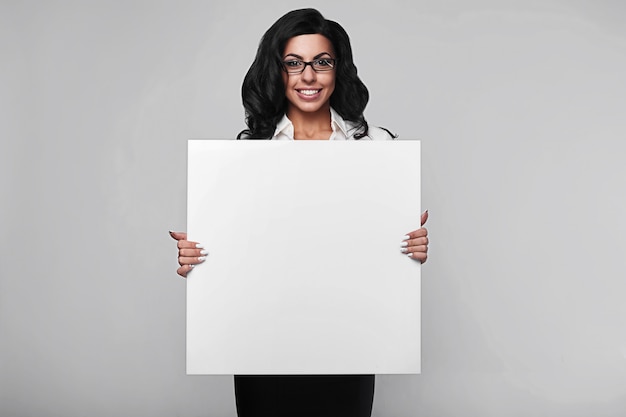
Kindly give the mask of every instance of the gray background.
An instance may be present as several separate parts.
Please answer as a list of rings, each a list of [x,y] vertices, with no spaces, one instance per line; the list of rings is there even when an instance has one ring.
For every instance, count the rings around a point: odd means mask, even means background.
[[[166,230],[186,228],[186,139],[232,137],[244,126],[239,87],[263,32],[285,11],[310,4],[341,23],[351,35],[359,72],[372,93],[366,117],[409,138],[422,138],[423,207],[430,209],[431,258],[423,268],[422,375],[378,377],[373,416],[617,416],[626,414],[626,288],[623,269],[626,241],[625,203],[626,6],[620,1],[383,1],[352,6],[338,2],[166,1],[1,1],[0,6],[0,183],[2,187],[0,269],[0,416],[234,416],[232,377],[185,376],[185,281],[176,276],[175,247]]]

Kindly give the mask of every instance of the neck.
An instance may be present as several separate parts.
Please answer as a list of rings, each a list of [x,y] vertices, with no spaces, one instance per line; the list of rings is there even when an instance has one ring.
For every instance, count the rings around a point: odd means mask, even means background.
[[[315,112],[303,112],[293,108],[289,108],[287,112],[287,116],[294,126],[294,139],[301,139],[305,140],[310,139],[328,139],[332,133],[331,122],[330,105],[325,105]]]

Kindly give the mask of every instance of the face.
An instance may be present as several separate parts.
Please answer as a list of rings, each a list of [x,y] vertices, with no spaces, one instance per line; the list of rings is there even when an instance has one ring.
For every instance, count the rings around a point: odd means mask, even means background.
[[[289,74],[283,71],[283,77],[288,105],[288,113],[300,112],[305,113],[315,113],[319,111],[328,111],[330,105],[329,101],[335,87],[335,69],[321,72],[315,72],[311,65],[307,65],[301,74]],[[336,58],[331,42],[321,34],[308,34],[293,37],[287,43],[282,57],[284,61],[298,60],[308,62],[323,58]]]

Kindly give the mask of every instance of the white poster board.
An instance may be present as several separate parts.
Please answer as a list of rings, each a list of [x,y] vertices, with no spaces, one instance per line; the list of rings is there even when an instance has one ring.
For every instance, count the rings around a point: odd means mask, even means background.
[[[190,140],[188,150],[188,240],[201,242],[209,253],[207,260],[192,271],[187,278],[187,374],[391,374],[420,372],[420,263],[400,252],[402,236],[420,227],[420,141],[281,141],[259,140]]]

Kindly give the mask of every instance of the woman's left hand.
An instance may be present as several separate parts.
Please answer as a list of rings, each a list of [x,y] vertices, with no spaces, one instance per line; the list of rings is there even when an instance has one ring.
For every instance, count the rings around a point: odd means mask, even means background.
[[[422,227],[421,228],[411,232],[406,235],[401,247],[401,251],[413,259],[419,260],[422,264],[426,262],[428,249],[428,232],[426,228]],[[421,216],[421,225],[423,226],[426,222],[428,218],[428,209]]]

